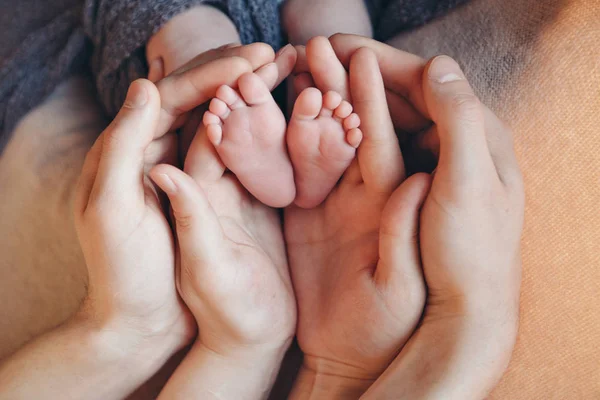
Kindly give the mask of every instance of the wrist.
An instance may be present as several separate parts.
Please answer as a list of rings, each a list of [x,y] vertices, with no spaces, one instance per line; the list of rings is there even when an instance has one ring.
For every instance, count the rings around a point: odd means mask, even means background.
[[[107,318],[101,318],[85,303],[78,312],[67,324],[82,332],[82,344],[96,357],[100,357],[107,363],[114,365],[119,365],[123,368],[130,366],[141,376],[149,378],[162,367],[167,360],[185,345],[182,340],[180,335],[173,334],[166,329],[152,327],[150,328],[127,319],[114,316]]]
[[[371,375],[352,367],[344,366],[325,360],[310,356],[306,356],[295,383],[291,398],[294,399],[318,399],[322,398],[335,399],[358,399],[375,381],[377,377]]]
[[[265,373],[272,369],[278,370],[283,358],[291,343],[291,342],[267,344],[247,345],[222,345],[203,342],[201,337],[199,337],[193,346],[193,352],[202,354],[204,358],[212,359],[219,363],[225,363],[234,365],[241,370],[245,370],[256,369],[259,364],[263,368]]]
[[[429,309],[420,326],[395,360],[363,397],[370,399],[375,398],[426,399],[477,399],[486,398],[503,374],[509,362],[514,342],[513,328],[506,330],[501,326],[472,315],[464,315],[432,314]]]
[[[278,374],[286,349],[266,348],[253,348],[237,347],[228,349],[225,353],[206,346],[198,340],[193,346],[169,383],[162,397],[167,398],[178,397],[183,398],[189,398],[193,396],[197,398],[213,397],[216,392],[222,398],[249,399],[267,398]],[[176,397],[171,394],[178,393]]]

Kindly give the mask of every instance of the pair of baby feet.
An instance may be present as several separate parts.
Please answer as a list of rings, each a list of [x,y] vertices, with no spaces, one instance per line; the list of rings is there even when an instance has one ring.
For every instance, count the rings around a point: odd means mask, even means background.
[[[353,112],[353,106],[337,92],[331,91],[324,93],[313,87],[305,88],[296,99],[289,123],[272,96],[267,84],[256,73],[249,73],[239,79],[237,90],[227,86],[220,86],[203,119],[207,136],[216,149],[224,165],[235,174],[244,187],[255,197],[268,206],[280,208],[293,203],[302,208],[314,208],[324,201],[353,160],[362,139],[359,116]]]

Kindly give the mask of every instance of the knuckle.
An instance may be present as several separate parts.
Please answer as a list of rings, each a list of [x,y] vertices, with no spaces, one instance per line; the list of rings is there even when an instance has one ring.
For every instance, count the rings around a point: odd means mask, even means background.
[[[194,219],[192,215],[186,213],[186,214],[174,211],[173,214],[174,217],[176,222],[177,228],[183,230],[188,230],[192,228],[194,224]]]
[[[121,147],[120,127],[118,125],[114,125],[110,128],[104,132],[104,136],[102,144],[103,151],[111,151],[112,149],[116,149]]]
[[[482,115],[481,110],[481,103],[479,99],[472,93],[457,93],[452,96],[450,104],[452,109],[457,116],[462,119],[473,120],[480,120]]]

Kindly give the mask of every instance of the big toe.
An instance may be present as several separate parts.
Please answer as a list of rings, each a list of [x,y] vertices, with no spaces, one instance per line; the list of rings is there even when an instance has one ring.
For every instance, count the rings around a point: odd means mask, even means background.
[[[238,84],[240,93],[247,104],[251,106],[263,104],[273,100],[271,93],[266,83],[255,73],[249,73],[240,77]]]
[[[317,118],[323,106],[323,95],[317,88],[308,88],[301,92],[296,101],[293,113],[291,118],[302,120],[308,120]]]
[[[317,87],[323,92],[334,91],[340,93],[344,99],[349,100],[350,96],[348,85],[348,75],[344,67],[338,58],[329,40],[324,37],[315,37],[309,41],[306,48],[307,58],[311,73],[315,81]]]

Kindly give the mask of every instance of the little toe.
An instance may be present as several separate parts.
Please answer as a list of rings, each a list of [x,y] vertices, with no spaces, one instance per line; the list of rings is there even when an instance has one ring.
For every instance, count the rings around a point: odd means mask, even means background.
[[[322,109],[323,97],[322,93],[317,88],[308,88],[301,92],[296,101],[292,116],[293,119],[304,120],[309,120],[316,119],[319,115]]]
[[[227,106],[232,110],[241,108],[246,107],[246,103],[244,101],[240,96],[237,91],[227,85],[223,85],[218,89],[216,93],[216,97],[228,105]]]
[[[355,129],[350,129],[346,135],[346,139],[347,143],[355,149],[359,147],[363,139],[363,135],[362,131],[358,128],[353,128]]]
[[[274,100],[269,89],[265,82],[260,77],[254,73],[247,73],[240,78],[238,83],[240,92],[246,103],[251,106],[264,104]]]
[[[324,117],[332,117],[335,109],[341,104],[342,100],[342,96],[338,93],[333,91],[328,91],[323,97],[323,108],[320,115]]]
[[[335,116],[341,119],[345,119],[351,115],[353,111],[353,109],[352,105],[348,102],[344,100],[335,110],[334,113]]]
[[[209,111],[208,111],[204,113],[203,120],[203,124],[206,126],[215,124],[219,126],[222,122],[222,121],[218,116],[213,113]]]
[[[206,134],[210,142],[216,147],[220,145],[222,141],[223,135],[222,126],[218,124],[212,124],[206,126]]]
[[[227,119],[231,111],[228,105],[223,101],[217,98],[213,98],[210,103],[209,107],[209,111],[223,120]]]
[[[356,113],[352,113],[352,114],[345,119],[344,118],[343,125],[345,130],[348,131],[358,128],[360,125],[360,119],[358,115]]]

